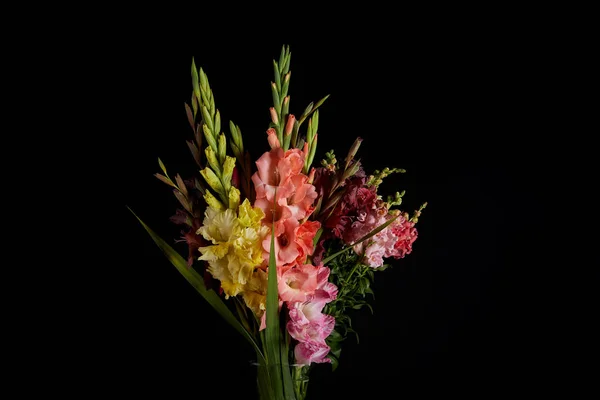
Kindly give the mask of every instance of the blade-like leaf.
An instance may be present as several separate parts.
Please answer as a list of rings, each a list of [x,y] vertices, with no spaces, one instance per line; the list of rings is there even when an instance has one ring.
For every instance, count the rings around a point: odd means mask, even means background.
[[[160,180],[168,185],[174,187],[172,188],[176,188],[176,185],[170,180],[164,176],[160,174],[157,173],[153,175]]]
[[[311,113],[315,112],[319,106],[320,107],[330,96],[331,95],[327,95],[316,103],[307,114],[306,109],[302,116],[299,120],[299,124],[301,125]],[[310,107],[307,107],[307,111],[308,109]]]
[[[273,59],[274,77],[274,78],[276,85],[278,91],[281,91],[281,76],[277,62],[274,60]]]
[[[219,296],[212,290],[206,289],[203,278],[193,269],[188,267],[186,261],[170,246],[152,230],[128,207],[128,208],[138,220],[167,258],[172,264],[207,302],[235,329],[252,345],[257,353],[260,362],[265,362],[264,356],[254,339],[245,329],[223,302]]]
[[[265,348],[272,384],[277,398],[283,399],[283,390],[281,356],[281,334],[279,320],[279,303],[275,251],[275,247],[274,243],[275,239],[274,232],[274,225],[271,230],[271,241],[270,250],[268,271],[266,309],[266,319]]]

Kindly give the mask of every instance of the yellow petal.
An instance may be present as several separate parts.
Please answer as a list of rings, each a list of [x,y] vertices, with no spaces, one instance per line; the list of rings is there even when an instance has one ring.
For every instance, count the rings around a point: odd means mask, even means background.
[[[199,260],[211,261],[215,261],[224,257],[228,252],[230,247],[228,242],[220,243],[212,246],[200,247],[199,250],[202,254]]]

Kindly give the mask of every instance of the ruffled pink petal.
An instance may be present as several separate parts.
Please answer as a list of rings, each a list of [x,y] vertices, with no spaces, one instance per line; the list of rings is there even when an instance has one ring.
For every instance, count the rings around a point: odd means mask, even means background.
[[[300,343],[295,347],[294,352],[297,364],[302,365],[309,365],[314,362],[315,363],[327,363],[332,361],[327,357],[330,350],[329,346],[325,344],[317,343],[311,343],[307,342],[305,343]]]

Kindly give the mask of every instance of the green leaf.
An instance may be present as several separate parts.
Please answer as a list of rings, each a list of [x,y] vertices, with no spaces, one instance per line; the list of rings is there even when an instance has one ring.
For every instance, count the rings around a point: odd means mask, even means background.
[[[324,101],[328,99],[330,95],[327,95],[316,103],[313,108],[312,106],[311,109],[308,113],[307,111],[312,104],[312,102],[307,108],[299,120],[299,124],[302,124],[308,116],[312,113],[316,111],[318,107],[320,107],[324,102]]]
[[[280,121],[281,121],[281,100],[275,84],[273,82],[271,86],[272,90],[272,96],[274,107],[277,113],[277,115]]]
[[[312,129],[313,135],[317,134],[318,133],[319,117],[319,112],[317,111],[315,111],[313,115],[312,122]]]
[[[277,62],[274,59],[273,61],[274,73],[274,77],[276,85],[278,91],[281,91],[281,77],[278,66]]]
[[[281,356],[281,333],[279,321],[279,305],[275,248],[274,221],[271,231],[271,240],[268,273],[266,307],[266,340],[265,347],[268,365],[274,390],[278,398],[283,399],[283,390]]]
[[[311,112],[313,108],[313,102],[311,102],[306,108],[299,119],[304,120]]]
[[[289,46],[287,50],[287,55],[285,60],[284,65],[282,68],[282,73],[285,74],[289,71],[290,67],[291,59],[291,53],[289,50]]]
[[[264,363],[265,359],[263,354],[253,337],[241,324],[217,294],[212,290],[206,289],[203,278],[194,269],[187,266],[187,262],[170,246],[153,231],[128,207],[128,208],[138,220],[167,258],[171,263],[206,301],[235,329],[254,347],[260,362]]]
[[[318,229],[313,239],[313,248],[315,248],[323,232],[323,228],[322,227]]]
[[[159,166],[165,175],[167,178],[168,176],[168,175],[165,167],[161,159],[159,157],[158,160]]]
[[[278,65],[282,68],[284,67],[285,63],[286,54],[287,54],[285,45],[282,47],[279,59],[279,61]]]
[[[316,103],[314,108],[315,110],[323,104],[330,96],[330,94],[327,95]]]

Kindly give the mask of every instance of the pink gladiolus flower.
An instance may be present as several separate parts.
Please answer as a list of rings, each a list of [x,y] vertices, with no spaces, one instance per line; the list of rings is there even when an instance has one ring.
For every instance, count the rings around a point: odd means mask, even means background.
[[[288,331],[292,337],[300,342],[310,342],[325,343],[325,339],[330,335],[333,330],[335,324],[335,320],[333,316],[319,313],[317,318],[313,320],[308,320],[300,313],[295,316],[299,317],[295,320],[290,309],[290,321],[288,321],[287,326]]]
[[[295,348],[294,352],[297,364],[302,365],[309,365],[314,362],[315,363],[330,363],[331,361],[327,356],[330,350],[329,346],[325,344],[320,343],[304,342],[300,342]]]
[[[275,240],[274,244],[276,257],[276,263],[279,268],[296,260],[299,254],[298,246],[296,244],[296,229],[299,225],[298,221],[292,218],[282,219],[280,223],[275,225]],[[271,241],[271,234],[268,234],[263,241],[263,247],[264,251],[263,256],[268,263]]]
[[[295,240],[299,254],[296,260],[297,264],[304,264],[306,261],[308,256],[313,254],[314,249],[313,244],[313,240],[317,231],[320,227],[320,223],[317,221],[305,221],[304,223],[300,224],[296,230],[296,240]]]
[[[317,287],[317,278],[318,268],[306,263],[305,265],[296,265],[288,269],[284,273],[282,268],[278,268],[278,286],[279,296],[282,301],[291,302],[304,302],[313,294]]]
[[[312,206],[317,196],[317,194],[313,185],[306,183],[309,178],[305,175],[295,175],[291,177],[291,181],[295,189],[294,193],[288,200],[288,204],[295,218],[299,220],[305,218],[312,213]]]

